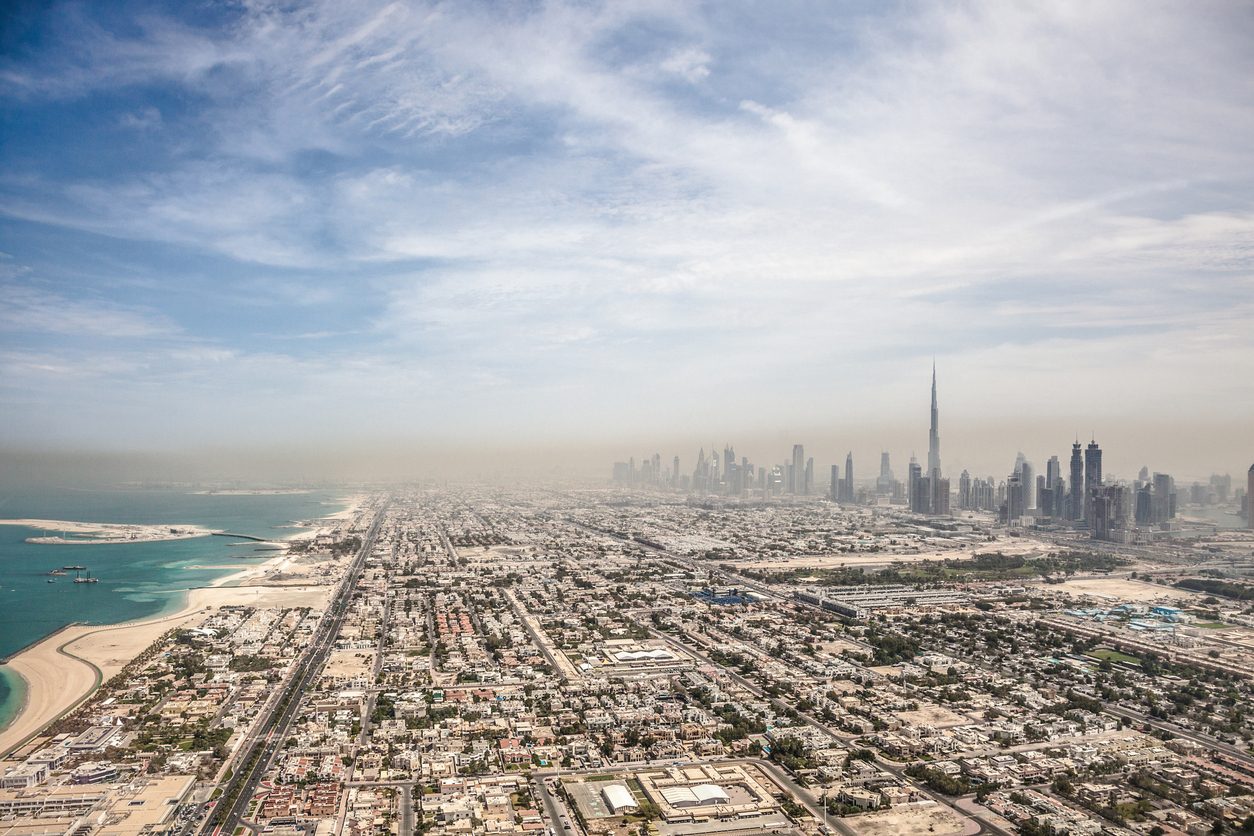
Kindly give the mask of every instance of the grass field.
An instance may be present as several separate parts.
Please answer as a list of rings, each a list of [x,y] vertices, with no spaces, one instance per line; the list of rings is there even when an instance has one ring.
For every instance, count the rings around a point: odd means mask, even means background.
[[[1101,660],[1108,660],[1112,662],[1120,662],[1139,665],[1141,661],[1138,657],[1129,655],[1112,649],[1103,648],[1091,651],[1086,655]]]
[[[1194,626],[1207,629],[1226,629],[1232,626],[1223,622],[1213,621],[1206,622],[1197,622]]]

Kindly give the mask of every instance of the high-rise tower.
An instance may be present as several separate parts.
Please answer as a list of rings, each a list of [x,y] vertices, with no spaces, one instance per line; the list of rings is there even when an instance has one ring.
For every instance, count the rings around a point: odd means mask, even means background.
[[[938,416],[936,370],[934,361],[931,394],[930,427],[929,437],[928,474],[933,477],[939,476],[941,468],[939,435],[938,428]]]
[[[876,488],[877,493],[888,495],[893,493],[895,480],[890,463],[890,454],[886,451],[881,452],[881,465],[880,474],[877,479]]]
[[[853,465],[852,452],[848,451],[845,463],[844,484],[844,497],[846,502],[852,503],[854,500]]]
[[[1254,465],[1251,465],[1248,474],[1248,482],[1246,498],[1247,512],[1247,527],[1254,530]]]
[[[791,493],[797,495],[801,495],[805,493],[805,461],[804,448],[802,444],[794,444],[792,452],[792,472],[793,474],[790,486]]]
[[[1073,445],[1070,461],[1071,488],[1069,512],[1068,516],[1070,520],[1077,521],[1083,519],[1085,512],[1082,449],[1081,443],[1077,440]]]
[[[1102,452],[1095,440],[1091,440],[1090,444],[1085,448],[1084,457],[1085,470],[1084,475],[1084,519],[1092,521],[1093,501],[1096,489],[1103,485],[1102,472]]]

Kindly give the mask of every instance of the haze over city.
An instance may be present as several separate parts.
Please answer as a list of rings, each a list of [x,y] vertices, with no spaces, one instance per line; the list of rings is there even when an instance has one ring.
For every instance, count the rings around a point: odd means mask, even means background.
[[[1254,277],[1253,10],[1236,3],[879,4],[368,4],[15,3],[4,12],[0,72],[5,141],[0,154],[0,406],[6,459],[26,477],[84,468],[137,477],[404,478],[411,473],[563,472],[605,476],[609,460],[655,452],[691,463],[699,447],[731,442],[760,460],[781,460],[796,441],[835,463],[851,448],[870,473],[881,448],[902,462],[926,445],[927,378],[934,357],[939,367],[948,466],[1004,474],[1019,449],[1042,462],[1078,437],[1103,441],[1110,471],[1130,476],[1144,463],[1188,478],[1243,469],[1254,456]]]

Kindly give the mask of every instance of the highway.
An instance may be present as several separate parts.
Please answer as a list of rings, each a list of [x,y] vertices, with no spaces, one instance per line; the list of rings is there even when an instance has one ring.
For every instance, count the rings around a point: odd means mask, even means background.
[[[377,512],[357,554],[326,611],[312,642],[296,663],[278,701],[267,707],[267,712],[238,750],[234,762],[234,774],[225,787],[221,799],[205,821],[200,833],[216,836],[224,832],[230,835],[240,825],[253,794],[276,754],[284,745],[288,731],[305,694],[322,670],[344,620],[352,595],[366,559],[372,550],[388,506],[386,502]]]

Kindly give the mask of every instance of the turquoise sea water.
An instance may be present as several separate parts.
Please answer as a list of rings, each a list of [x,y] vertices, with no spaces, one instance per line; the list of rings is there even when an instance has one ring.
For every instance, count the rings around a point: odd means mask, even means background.
[[[187,590],[275,556],[260,543],[216,536],[164,542],[79,545],[26,544],[25,539],[42,532],[19,526],[0,525],[0,658],[4,658],[72,622],[107,624],[144,618],[179,608]],[[285,538],[300,530],[295,524],[342,510],[341,492],[325,491],[306,494],[258,495],[205,495],[169,490],[90,490],[44,489],[0,494],[0,518],[151,524],[192,524],[262,537]],[[0,729],[22,705],[21,680],[0,665]],[[85,565],[99,584],[73,584],[73,571],[48,583],[50,570],[67,565]]]

